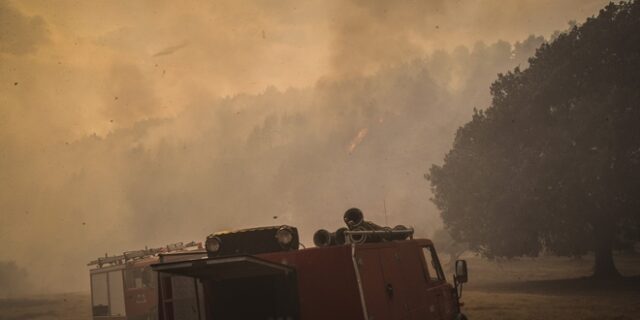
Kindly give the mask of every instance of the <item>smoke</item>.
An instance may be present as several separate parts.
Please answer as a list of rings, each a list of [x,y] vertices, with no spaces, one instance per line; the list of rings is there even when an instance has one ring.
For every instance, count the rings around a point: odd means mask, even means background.
[[[156,115],[155,111],[160,101],[156,98],[155,93],[150,85],[151,81],[143,74],[141,70],[134,65],[128,64],[114,64],[109,73],[109,80],[104,86],[104,107],[103,111],[105,118],[108,118],[111,123],[115,122],[120,126],[130,127],[137,119],[143,119],[146,117],[153,117]]]
[[[332,32],[330,60],[332,76],[348,77],[357,74],[371,74],[381,67],[403,62],[407,62],[438,50],[452,50],[461,45],[469,45],[480,40],[491,43],[502,40],[514,43],[529,34],[549,34],[555,30],[564,27],[573,14],[592,15],[607,2],[600,1],[565,1],[537,0],[501,1],[497,0],[481,1],[468,0],[456,1],[433,0],[429,1],[401,0],[395,1],[391,4],[387,1],[348,0],[332,3],[332,18],[329,27]]]
[[[428,234],[440,226],[437,212],[429,202],[428,189],[422,176],[429,164],[438,161],[450,144],[455,128],[469,115],[472,107],[488,103],[487,86],[495,73],[524,62],[530,52],[512,59],[512,45],[501,42],[490,45],[478,45],[473,49],[459,49],[452,53],[441,51],[429,57],[381,70],[373,75],[337,81],[324,81],[311,88],[282,91],[271,88],[258,95],[240,95],[189,107],[176,118],[137,122],[127,129],[120,129],[104,137],[92,136],[42,151],[34,172],[16,179],[31,182],[17,190],[7,190],[7,201],[14,211],[27,208],[28,213],[16,216],[9,228],[13,238],[23,234],[37,234],[55,244],[32,248],[28,245],[29,254],[59,261],[70,258],[80,271],[85,262],[102,254],[177,241],[202,240],[208,233],[218,230],[274,224],[300,225],[304,242],[310,243],[311,233],[318,228],[338,228],[343,210],[355,206],[362,208],[369,219],[383,223],[413,225],[423,234]],[[68,282],[77,281],[78,273],[68,273],[70,261],[58,265],[47,262],[47,268]],[[28,262],[42,270],[46,264],[32,257]],[[466,62],[466,66],[459,73],[455,67]],[[436,78],[430,72],[431,68],[443,77]],[[45,175],[48,181],[35,182]],[[126,93],[118,101],[127,102]],[[35,194],[39,201],[29,202]],[[540,44],[541,38],[529,38]]]
[[[424,236],[441,226],[436,208],[429,202],[430,193],[423,176],[430,164],[440,162],[458,126],[470,118],[472,108],[489,105],[488,86],[498,73],[525,63],[544,38],[527,36],[534,31],[546,35],[582,14],[559,5],[558,12],[543,17],[561,20],[561,24],[528,31],[529,24],[510,18],[512,33],[500,41],[492,34],[506,25],[482,26],[482,33],[467,33],[473,17],[484,20],[485,8],[465,9],[446,2],[339,2],[309,1],[257,2],[253,5],[222,1],[211,4],[191,2],[179,7],[166,1],[95,3],[1,3],[0,17],[8,13],[30,22],[19,37],[30,50],[4,49],[0,55],[0,242],[13,249],[0,251],[0,259],[15,261],[26,268],[40,290],[88,290],[87,262],[105,254],[180,241],[203,240],[207,234],[219,230],[264,225],[290,224],[298,226],[307,246],[316,228],[338,228],[345,209],[356,206],[371,220],[381,223],[412,225]],[[518,5],[513,12],[531,17],[542,11],[527,1],[525,14]],[[3,36],[0,42],[3,48],[15,45]],[[48,30],[47,41],[36,35]]]
[[[6,0],[0,1],[0,52],[16,55],[21,55],[35,52],[38,46],[49,41],[49,35],[46,24],[41,16],[28,16],[23,14],[11,6]]]
[[[382,65],[410,60],[423,55],[425,51],[423,40],[434,35],[437,25],[434,17],[438,11],[442,11],[444,1],[399,1],[391,6],[385,1],[363,1],[355,0],[340,3],[335,10],[337,22],[331,25],[334,36],[332,43],[332,53],[331,60],[334,73],[341,75],[369,74]]]

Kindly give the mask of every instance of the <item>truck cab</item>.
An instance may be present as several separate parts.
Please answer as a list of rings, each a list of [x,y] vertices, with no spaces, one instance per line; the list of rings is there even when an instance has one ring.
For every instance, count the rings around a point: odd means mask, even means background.
[[[228,233],[210,235],[206,241],[207,257],[152,264],[159,277],[158,304],[159,320],[284,319],[466,319],[460,310],[461,283],[466,282],[466,263],[462,260],[457,262],[454,284],[447,282],[434,245],[429,239],[407,239],[401,235],[412,233],[411,229],[379,227],[371,223],[363,228],[351,227],[342,231],[346,241],[326,241],[316,248],[298,249],[297,229],[289,226],[279,226],[249,229]],[[176,286],[177,282],[190,285]]]

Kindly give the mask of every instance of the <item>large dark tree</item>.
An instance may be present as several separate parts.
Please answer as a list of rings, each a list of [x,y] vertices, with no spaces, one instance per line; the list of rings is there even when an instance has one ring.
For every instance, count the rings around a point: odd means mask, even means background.
[[[525,70],[516,69],[499,77],[491,86],[492,105],[484,111],[476,111],[471,121],[458,130],[452,150],[446,156],[443,166],[433,166],[428,176],[434,193],[434,201],[441,211],[445,226],[456,240],[469,243],[471,248],[489,257],[537,256],[542,251],[568,256],[595,252],[594,277],[618,276],[611,251],[626,242],[637,240],[640,217],[640,1],[607,5],[599,14],[540,47]]]

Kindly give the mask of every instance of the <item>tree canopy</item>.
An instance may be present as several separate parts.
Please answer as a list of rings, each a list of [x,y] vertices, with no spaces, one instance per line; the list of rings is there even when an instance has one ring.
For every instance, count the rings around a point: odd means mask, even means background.
[[[443,166],[433,165],[428,175],[434,194],[433,200],[440,210],[446,227],[457,241],[468,242],[472,249],[489,257],[537,256],[542,251],[568,256],[595,252],[594,276],[618,276],[612,257],[612,249],[639,238],[640,210],[640,31],[640,0],[608,5],[596,16],[560,35],[552,42],[543,44],[529,61],[529,67],[523,71],[517,68],[505,74],[500,74],[491,87],[492,103],[486,110],[475,111],[472,120],[457,131],[453,147],[447,154]]]

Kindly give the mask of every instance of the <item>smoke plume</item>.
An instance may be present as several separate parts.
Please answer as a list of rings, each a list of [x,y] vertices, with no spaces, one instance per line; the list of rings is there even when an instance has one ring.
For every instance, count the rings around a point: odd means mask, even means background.
[[[441,162],[457,127],[470,118],[473,109],[489,105],[489,85],[499,72],[526,65],[527,59],[545,39],[530,34],[549,35],[568,21],[593,14],[601,1],[522,1],[504,5],[504,1],[491,1],[482,6],[474,2],[426,1],[315,1],[244,2],[187,2],[178,6],[169,1],[57,2],[0,2],[0,244],[0,260],[14,261],[25,269],[41,291],[88,290],[87,262],[105,254],[180,241],[203,240],[207,234],[219,230],[264,225],[292,224],[300,227],[303,242],[308,245],[316,228],[338,228],[345,208],[361,207],[368,219],[381,223],[413,225],[421,235],[429,235],[441,225],[423,175],[432,163]]]

